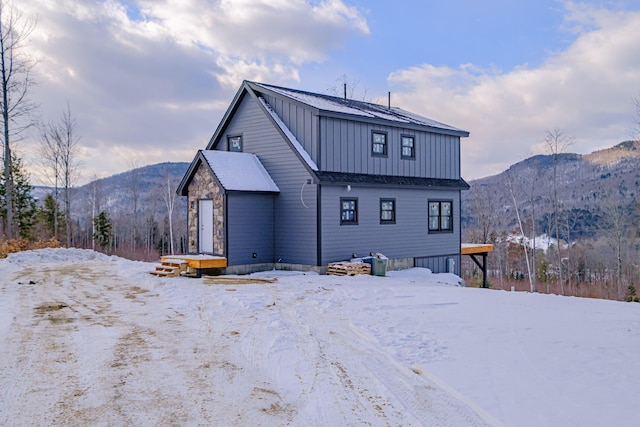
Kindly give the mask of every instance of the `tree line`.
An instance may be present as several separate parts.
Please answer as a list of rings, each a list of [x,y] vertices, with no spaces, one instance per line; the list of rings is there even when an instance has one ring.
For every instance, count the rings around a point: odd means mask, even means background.
[[[58,121],[43,122],[35,119],[37,107],[29,98],[30,90],[35,83],[33,73],[36,61],[26,53],[28,38],[36,27],[36,17],[23,15],[10,1],[0,0],[0,119],[2,123],[2,172],[0,176],[0,242],[21,239],[25,241],[54,240],[67,247],[80,247],[97,249],[113,253],[123,252],[136,259],[156,259],[159,254],[172,253],[186,247],[186,225],[174,230],[177,178],[168,174],[159,186],[158,198],[164,202],[166,215],[159,214],[156,207],[141,206],[135,178],[131,185],[132,206],[128,208],[110,206],[103,195],[98,182],[94,179],[91,194],[83,200],[74,201],[80,166],[77,125],[69,102]],[[39,159],[42,175],[48,179],[52,191],[41,201],[36,201],[32,194],[29,170],[14,148],[15,143],[24,138],[27,131],[37,133],[40,143]],[[25,247],[21,242],[14,247]]]
[[[505,172],[505,182],[497,184],[507,186],[511,203],[507,208],[498,202],[495,190],[486,185],[475,187],[471,197],[463,208],[473,224],[465,229],[463,239],[475,243],[489,243],[494,245],[494,252],[488,256],[488,275],[492,286],[501,289],[515,288],[528,291],[634,301],[638,299],[637,280],[640,275],[640,224],[636,221],[640,216],[640,204],[636,197],[614,197],[610,194],[602,194],[598,200],[597,211],[565,206],[559,194],[558,160],[575,141],[560,129],[546,131],[545,142],[553,164],[546,171],[533,168],[517,170],[513,168]],[[474,263],[463,259],[463,274],[472,282],[479,281],[479,272]],[[640,141],[640,97],[635,100],[638,128],[636,141]],[[515,225],[508,218],[508,213],[516,218]],[[540,241],[540,236],[547,236],[545,241]],[[540,185],[544,181],[549,182],[548,186]],[[501,215],[500,209],[507,213]]]

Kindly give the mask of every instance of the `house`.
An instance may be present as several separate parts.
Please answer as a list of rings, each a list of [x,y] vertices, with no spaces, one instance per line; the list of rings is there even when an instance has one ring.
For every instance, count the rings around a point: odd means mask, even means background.
[[[275,268],[308,268],[320,270],[329,263],[380,252],[389,257],[389,268],[426,267],[435,272],[451,271],[459,274],[461,250],[460,209],[461,191],[470,188],[460,175],[460,138],[469,136],[468,132],[398,108],[253,82],[244,81],[205,149],[197,153],[178,189],[179,194],[188,198],[189,253],[224,256],[227,260],[227,272],[241,273]]]

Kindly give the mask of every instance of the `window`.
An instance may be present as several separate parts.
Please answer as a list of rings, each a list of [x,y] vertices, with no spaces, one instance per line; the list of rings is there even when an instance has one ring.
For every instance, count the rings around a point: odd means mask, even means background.
[[[231,136],[233,137],[228,137],[228,151],[233,152],[242,152],[242,136]]]
[[[357,199],[352,199],[340,198],[341,208],[341,225],[357,224]]]
[[[387,156],[387,134],[382,132],[377,132],[373,131],[372,134],[372,154],[375,156]]]
[[[428,214],[429,232],[453,232],[452,201],[429,201]]]
[[[395,224],[395,199],[380,199],[380,224]]]
[[[405,136],[404,134],[401,138],[401,157],[404,159],[415,159],[415,136]]]

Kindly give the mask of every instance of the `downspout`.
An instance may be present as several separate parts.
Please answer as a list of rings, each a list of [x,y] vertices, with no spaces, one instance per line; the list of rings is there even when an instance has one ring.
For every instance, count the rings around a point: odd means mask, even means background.
[[[317,266],[323,266],[322,251],[322,217],[321,210],[322,206],[321,185],[318,181],[316,193],[317,193],[316,210],[316,217],[317,225],[316,229],[317,237]]]
[[[316,223],[317,255],[317,266],[323,266],[322,247],[322,213],[321,215],[322,204],[321,185],[319,180],[316,187],[316,193],[317,197],[316,204],[316,217],[317,225]],[[321,156],[322,152],[321,148],[322,144],[322,140],[321,125],[322,121],[320,116],[318,116],[317,145],[317,159],[316,163],[320,172],[322,169],[322,165]]]
[[[229,216],[228,213],[228,200],[227,202],[228,193],[224,192],[223,195],[223,207],[224,211],[223,215],[224,221],[224,226],[223,224],[224,230],[225,241],[224,248],[224,254],[221,255],[227,258],[227,265],[229,265],[229,260],[228,256],[229,252],[229,233],[228,220]],[[215,204],[215,197],[214,199],[214,206]],[[215,217],[214,222],[215,224]],[[215,207],[214,210],[215,213]]]

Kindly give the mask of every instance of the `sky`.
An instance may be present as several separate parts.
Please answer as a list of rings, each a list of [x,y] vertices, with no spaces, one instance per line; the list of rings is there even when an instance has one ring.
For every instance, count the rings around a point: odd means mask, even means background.
[[[79,139],[80,183],[148,164],[169,161],[191,161],[197,150],[204,148],[244,79],[322,93],[339,93],[346,79],[352,97],[385,104],[390,91],[393,105],[469,131],[471,136],[462,140],[462,177],[469,180],[500,173],[514,163],[545,151],[543,140],[548,130],[559,129],[576,140],[570,151],[585,154],[632,138],[640,120],[635,114],[634,98],[640,97],[640,0],[529,1],[505,0],[451,0],[446,2],[425,0],[371,1],[361,0],[21,0],[14,4],[27,16],[37,16],[37,24],[24,51],[37,61],[30,98],[39,105],[38,118],[42,123],[57,122],[68,104],[76,121]],[[34,127],[17,146],[18,153],[32,166],[34,184],[42,180],[38,172],[38,132]]]

